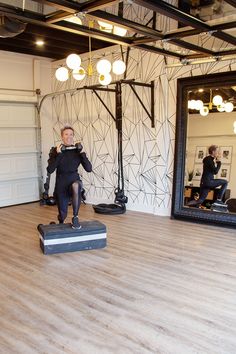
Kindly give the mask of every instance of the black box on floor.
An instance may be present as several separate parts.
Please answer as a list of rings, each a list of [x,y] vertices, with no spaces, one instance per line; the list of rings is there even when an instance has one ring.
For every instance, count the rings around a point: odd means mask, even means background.
[[[44,254],[49,254],[69,252],[84,250],[87,250],[103,248],[106,246],[106,226],[98,221],[85,221],[80,223],[82,227],[81,229],[72,229],[71,224],[54,224],[44,225],[40,224],[38,228],[40,240],[40,246]]]

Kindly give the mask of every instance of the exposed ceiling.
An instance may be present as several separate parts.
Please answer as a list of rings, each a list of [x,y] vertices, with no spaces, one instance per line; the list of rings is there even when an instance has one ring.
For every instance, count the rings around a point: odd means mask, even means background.
[[[5,16],[13,19],[17,19],[27,24],[23,32],[11,38],[0,38],[0,49],[15,52],[38,55],[55,59],[63,59],[71,52],[79,54],[89,51],[89,36],[92,40],[92,50],[103,48],[116,44],[124,46],[133,47],[177,58],[183,61],[194,58],[211,57],[218,58],[228,55],[236,55],[236,0],[186,0],[172,1],[175,6],[163,0],[128,0],[124,1],[110,0],[25,0],[3,0],[0,4],[0,26]],[[111,24],[128,30],[126,36],[121,36],[111,33],[102,31],[96,20],[106,21]],[[72,16],[76,16],[81,19],[82,25],[65,21]],[[41,46],[35,45],[37,40],[42,40],[45,44]]]

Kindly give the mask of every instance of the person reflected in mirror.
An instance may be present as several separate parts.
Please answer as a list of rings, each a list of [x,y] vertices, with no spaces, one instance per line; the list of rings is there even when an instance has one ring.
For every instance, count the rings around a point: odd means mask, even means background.
[[[203,172],[201,177],[200,186],[200,195],[198,200],[192,200],[186,205],[193,207],[199,207],[205,200],[210,190],[213,190],[219,187],[216,203],[220,204],[224,204],[222,200],[224,195],[227,188],[228,182],[224,179],[215,179],[214,176],[219,172],[221,165],[219,150],[219,147],[216,145],[211,145],[208,150],[209,153],[210,154],[203,159]]]

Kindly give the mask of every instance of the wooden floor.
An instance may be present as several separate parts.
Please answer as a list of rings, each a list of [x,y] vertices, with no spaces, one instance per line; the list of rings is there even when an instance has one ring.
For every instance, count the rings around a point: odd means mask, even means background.
[[[37,203],[0,209],[0,354],[32,354],[36,353],[53,354],[65,353],[72,354],[111,354],[148,353],[183,354],[236,354],[236,231],[212,226],[192,224],[146,214],[131,212],[121,216],[102,216],[93,213],[91,206],[82,206],[81,215],[82,220],[97,219],[105,223],[108,229],[108,245],[107,249],[45,256],[41,253],[36,227],[38,223],[47,223],[56,219],[56,207],[40,207]]]

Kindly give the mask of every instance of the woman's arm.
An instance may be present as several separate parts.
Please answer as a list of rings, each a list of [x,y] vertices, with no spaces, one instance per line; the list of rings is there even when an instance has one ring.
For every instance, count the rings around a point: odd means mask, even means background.
[[[216,175],[219,171],[221,166],[221,162],[220,161],[216,161],[217,166],[216,164],[215,166],[214,160],[210,159],[209,160],[208,158],[206,162],[207,166],[212,173]]]
[[[60,151],[58,154],[57,149],[57,147],[52,147],[49,153],[48,165],[47,170],[48,173],[52,174],[56,169],[57,168],[62,156],[62,154]]]
[[[81,163],[86,172],[91,172],[92,170],[92,165],[90,161],[88,159],[85,152],[84,152],[80,153],[80,155]]]

